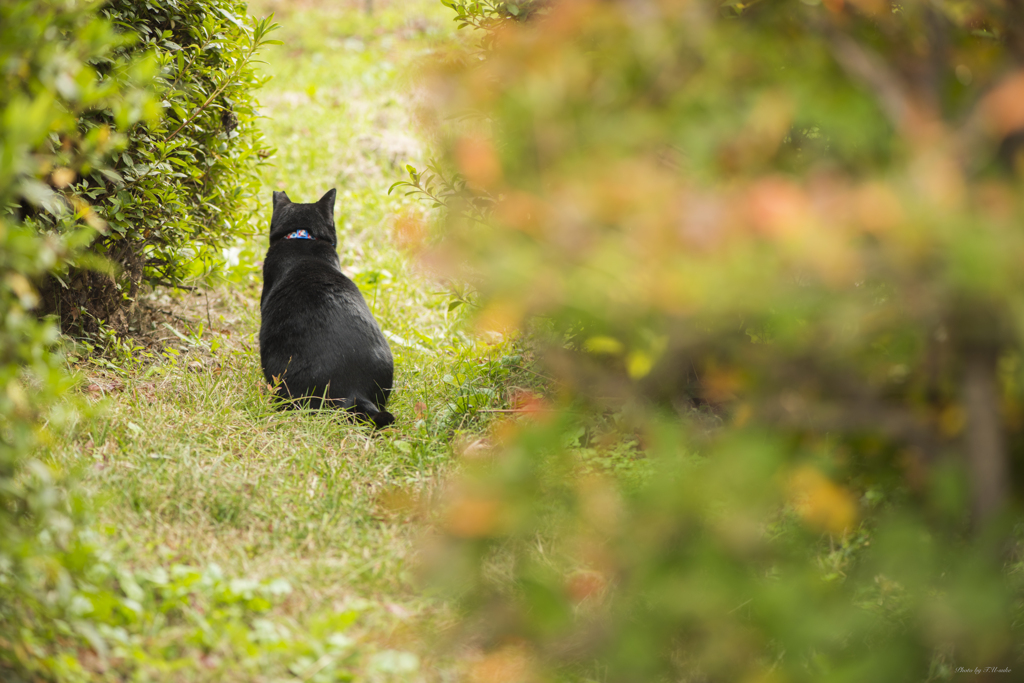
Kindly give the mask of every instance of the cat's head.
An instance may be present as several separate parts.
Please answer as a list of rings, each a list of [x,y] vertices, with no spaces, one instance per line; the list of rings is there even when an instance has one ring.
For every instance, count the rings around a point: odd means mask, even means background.
[[[271,244],[297,231],[304,231],[314,239],[326,242],[336,248],[337,240],[333,213],[336,194],[336,189],[330,189],[318,202],[305,204],[292,202],[284,191],[274,191],[273,196],[273,210],[269,238]]]

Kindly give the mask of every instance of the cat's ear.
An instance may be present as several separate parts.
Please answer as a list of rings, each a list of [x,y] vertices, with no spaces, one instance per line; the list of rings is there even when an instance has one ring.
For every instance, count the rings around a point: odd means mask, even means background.
[[[291,200],[284,191],[273,191],[273,209],[276,211],[280,206],[290,204]]]
[[[317,202],[317,206],[321,213],[332,226],[334,223],[334,208],[336,196],[336,189],[331,189]]]

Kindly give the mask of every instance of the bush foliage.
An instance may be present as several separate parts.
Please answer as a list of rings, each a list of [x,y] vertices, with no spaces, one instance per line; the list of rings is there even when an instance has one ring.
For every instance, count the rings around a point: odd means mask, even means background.
[[[255,70],[255,56],[262,46],[273,43],[267,36],[274,27],[270,19],[256,20],[246,15],[245,3],[233,0],[126,2],[114,0],[99,11],[121,35],[110,56],[92,64],[104,83],[118,80],[116,60],[152,64],[157,70],[150,84],[159,113],[136,125],[128,126],[100,108],[81,115],[77,126],[84,135],[103,135],[112,130],[122,136],[117,154],[50,181],[69,200],[88,203],[105,226],[89,248],[90,262],[72,265],[44,289],[45,310],[57,312],[65,329],[95,332],[103,323],[122,333],[128,331],[141,284],[177,286],[218,274],[224,263],[224,251],[250,232],[250,221],[257,206],[258,166],[270,154],[255,123],[258,117],[255,92],[262,82]],[[44,211],[28,211],[26,218],[40,231],[62,231],[60,220]],[[97,258],[107,262],[107,268],[96,268]]]
[[[448,234],[435,262],[467,262],[481,298],[480,326],[507,330],[531,323],[561,400],[555,406],[496,429],[495,460],[469,467],[441,515],[444,578],[462,600],[466,637],[484,652],[475,665],[482,680],[504,670],[543,680],[947,680],[960,668],[1022,667],[1024,593],[1019,514],[1024,398],[1020,144],[1024,123],[1024,16],[1015,2],[776,1],[756,3],[664,0],[640,3],[564,0],[534,5],[526,22],[508,4],[451,3],[460,24],[484,28],[483,52],[450,56],[432,70],[445,158],[404,184],[446,207]]]

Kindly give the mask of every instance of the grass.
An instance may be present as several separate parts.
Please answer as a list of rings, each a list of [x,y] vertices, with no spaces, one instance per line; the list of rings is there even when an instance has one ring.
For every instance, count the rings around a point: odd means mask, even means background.
[[[426,152],[414,122],[414,63],[453,38],[448,12],[436,0],[377,1],[373,17],[360,11],[364,3],[261,3],[253,13],[276,10],[282,44],[263,55],[271,80],[261,95],[267,137],[279,152],[265,171],[263,231],[238,250],[232,281],[211,292],[154,295],[150,305],[171,310],[176,319],[157,350],[122,347],[119,356],[80,365],[86,392],[98,411],[79,420],[51,449],[52,463],[75,474],[96,503],[96,543],[122,595],[113,607],[108,638],[119,645],[101,661],[82,664],[100,681],[114,673],[139,681],[220,681],[451,680],[453,663],[431,654],[429,634],[444,630],[445,606],[424,593],[415,576],[416,541],[424,526],[417,501],[430,498],[454,463],[452,443],[486,427],[485,407],[506,408],[513,385],[531,381],[517,375],[517,350],[511,342],[485,344],[466,332],[443,287],[417,276],[412,257],[397,244],[396,222],[429,220],[415,200],[387,195],[387,186],[403,177],[405,163],[422,164]],[[358,283],[393,345],[397,384],[389,409],[398,417],[395,427],[376,434],[335,412],[276,411],[265,388],[258,355],[260,260],[265,250],[271,190],[284,189],[296,201],[314,201],[333,186],[338,189],[337,221],[342,269]]]

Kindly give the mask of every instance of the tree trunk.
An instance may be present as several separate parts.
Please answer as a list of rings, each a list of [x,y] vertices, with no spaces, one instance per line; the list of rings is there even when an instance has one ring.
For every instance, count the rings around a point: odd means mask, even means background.
[[[972,524],[977,528],[1001,510],[1006,502],[1008,491],[1008,468],[1005,443],[1000,416],[999,388],[996,374],[998,357],[995,350],[979,350],[968,351],[965,358],[965,380],[964,384],[967,419],[967,451],[972,488]]]

